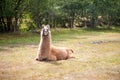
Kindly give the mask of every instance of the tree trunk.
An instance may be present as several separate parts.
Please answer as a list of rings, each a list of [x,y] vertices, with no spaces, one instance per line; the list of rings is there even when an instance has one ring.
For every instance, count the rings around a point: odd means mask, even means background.
[[[54,28],[56,28],[56,20],[55,18]]]
[[[72,19],[70,19],[70,28],[72,28],[73,24]]]
[[[1,31],[5,32],[6,30],[6,25],[3,17],[1,17],[1,25],[3,28],[3,30]]]
[[[7,17],[7,32],[12,32],[12,18],[11,17]]]
[[[18,19],[19,18],[15,17],[14,29],[14,32],[19,31],[18,24]]]
[[[110,19],[109,15],[107,15],[107,19],[108,23],[107,21],[107,27],[110,28],[111,22],[110,24]]]
[[[0,16],[0,25],[1,29],[0,27],[0,32],[4,32],[3,29],[2,20]]]
[[[91,24],[91,26],[95,28],[97,26],[96,19],[95,17],[92,17]]]
[[[71,21],[70,28],[72,28],[74,27],[74,24],[75,14],[73,10],[71,15],[71,19],[70,23]]]
[[[36,18],[35,21],[37,28],[40,29],[40,23],[38,18]]]
[[[87,21],[85,19],[84,24],[84,28],[87,28]]]
[[[51,24],[52,22],[51,27],[54,28],[54,18],[52,14],[51,19]]]

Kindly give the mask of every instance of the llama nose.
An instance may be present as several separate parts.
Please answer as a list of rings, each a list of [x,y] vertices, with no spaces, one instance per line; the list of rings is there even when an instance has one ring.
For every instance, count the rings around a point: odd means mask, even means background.
[[[44,31],[44,35],[47,35],[49,33],[45,32]]]
[[[47,32],[46,28],[44,31],[45,32]]]

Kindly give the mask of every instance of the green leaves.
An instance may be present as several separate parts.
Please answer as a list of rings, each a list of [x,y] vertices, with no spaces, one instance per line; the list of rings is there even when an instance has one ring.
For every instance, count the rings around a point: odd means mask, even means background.
[[[96,17],[101,16],[103,17],[104,23],[109,24],[109,23],[114,24],[120,24],[119,20],[120,18],[120,1],[118,0],[0,0],[0,18],[1,22],[0,23],[0,27],[2,24],[3,28],[1,28],[0,29],[5,30],[4,28],[7,28],[8,26],[6,19],[7,17],[11,18],[11,23],[14,23],[12,22],[16,17],[16,24],[18,25],[17,19],[19,21],[20,18],[23,18],[24,15],[29,14],[30,21],[33,23],[34,22],[39,29],[41,24],[42,25],[44,23],[49,23],[53,28],[53,26],[57,26],[57,24],[61,24],[61,26],[65,25],[66,22],[68,22],[72,27],[75,21],[75,20],[79,23],[85,24],[84,23],[84,21],[80,19],[84,18],[89,19],[89,23],[92,24],[97,24],[98,18]],[[11,24],[11,26],[9,26],[10,29],[15,27],[14,24]],[[24,19],[26,18],[25,16]],[[9,20],[8,23],[10,22]]]

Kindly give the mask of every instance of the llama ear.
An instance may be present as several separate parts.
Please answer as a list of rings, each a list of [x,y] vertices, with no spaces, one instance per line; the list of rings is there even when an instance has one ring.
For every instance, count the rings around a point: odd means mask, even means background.
[[[45,25],[43,23],[42,27],[43,29]]]
[[[74,53],[74,52],[71,48],[71,52]]]
[[[75,52],[71,49],[68,50],[71,51],[73,53]]]
[[[46,25],[49,30],[50,30],[50,25],[48,24]]]

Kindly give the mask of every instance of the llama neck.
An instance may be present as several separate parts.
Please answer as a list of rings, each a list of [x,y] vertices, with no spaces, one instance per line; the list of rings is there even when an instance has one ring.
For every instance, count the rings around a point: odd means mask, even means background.
[[[50,37],[43,37],[42,42],[50,45],[51,41]]]
[[[44,44],[44,46],[49,48],[51,44],[51,36],[49,35],[47,36],[41,36],[41,41],[40,42],[43,47]]]

